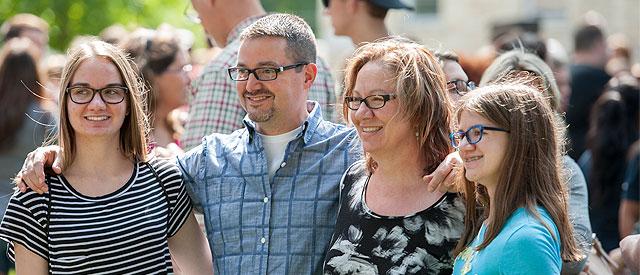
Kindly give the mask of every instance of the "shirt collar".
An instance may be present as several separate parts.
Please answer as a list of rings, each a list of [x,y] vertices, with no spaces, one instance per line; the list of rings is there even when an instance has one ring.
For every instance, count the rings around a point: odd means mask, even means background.
[[[247,18],[243,20],[234,27],[229,34],[227,38],[227,45],[231,44],[231,43],[239,38],[242,32],[245,29],[259,19],[265,16],[266,15],[258,15],[260,16],[255,16]]]
[[[302,132],[295,139],[302,137],[305,144],[310,142],[317,129],[319,125],[323,120],[322,115],[321,108],[318,102],[314,101],[307,101],[307,109],[310,110],[307,119],[303,123],[303,127]],[[246,115],[244,116],[243,123],[248,131],[249,137],[249,144],[254,140],[256,124]]]

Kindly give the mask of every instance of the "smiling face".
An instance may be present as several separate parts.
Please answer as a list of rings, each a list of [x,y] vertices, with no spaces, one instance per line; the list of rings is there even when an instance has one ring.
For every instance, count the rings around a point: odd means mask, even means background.
[[[285,133],[299,127],[308,115],[306,103],[307,94],[317,71],[315,64],[310,64],[279,72],[278,71],[276,80],[264,81],[257,80],[254,74],[250,74],[248,80],[235,82],[240,102],[251,120],[255,122],[259,132],[268,135],[275,135]],[[288,52],[286,40],[282,38],[264,37],[247,39],[242,42],[239,50],[237,67],[252,69],[263,67],[278,67],[292,65],[301,61],[291,59],[285,54]]]
[[[399,113],[399,101],[396,99],[388,100],[382,108],[376,109],[371,109],[367,107],[365,103],[361,103],[357,111],[350,110],[349,114],[350,118],[357,130],[363,145],[364,151],[375,157],[376,154],[393,152],[408,145],[418,146],[415,136],[415,131],[411,126],[409,122],[403,119]],[[395,89],[391,75],[385,67],[379,62],[368,62],[359,71],[356,78],[352,96],[362,98],[372,95],[378,95],[393,94]]]
[[[85,138],[89,138],[104,137],[115,140],[119,140],[119,133],[127,113],[127,95],[122,102],[115,104],[109,104],[104,102],[98,93],[93,98],[89,103],[83,104],[77,104],[70,100],[67,100],[67,111],[69,122],[73,129],[75,135],[78,139]],[[84,86],[96,89],[100,89],[110,86],[126,86],[123,82],[119,71],[115,65],[107,59],[93,57],[83,61],[79,65],[72,78],[69,86]]]
[[[465,169],[465,176],[468,180],[485,185],[488,189],[495,188],[499,177],[502,163],[508,148],[508,134],[500,131],[485,130],[480,141],[475,144],[469,144],[466,139],[462,140],[459,147],[460,155],[463,160]],[[486,126],[502,128],[477,113],[469,111],[462,111],[459,121],[459,130],[466,131],[469,127],[479,124]]]

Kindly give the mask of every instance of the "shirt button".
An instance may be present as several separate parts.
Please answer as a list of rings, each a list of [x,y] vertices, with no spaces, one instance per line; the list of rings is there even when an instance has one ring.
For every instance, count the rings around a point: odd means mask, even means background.
[[[286,162],[282,162],[280,166],[282,168],[286,166]]]
[[[268,197],[264,197],[263,200],[264,203],[267,203],[269,201]]]
[[[260,241],[262,244],[266,243],[266,237],[265,239],[264,237],[260,239]]]

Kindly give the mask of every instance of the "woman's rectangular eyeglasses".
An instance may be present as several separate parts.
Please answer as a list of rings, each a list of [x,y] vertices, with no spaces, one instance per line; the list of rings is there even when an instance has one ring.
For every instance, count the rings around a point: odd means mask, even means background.
[[[466,138],[468,144],[477,144],[482,138],[484,131],[489,130],[506,132],[509,133],[509,130],[504,129],[495,127],[486,126],[480,124],[474,125],[470,127],[465,131],[457,131],[450,134],[451,145],[455,148],[459,148],[463,138]]]
[[[366,106],[370,109],[377,109],[381,108],[385,105],[387,101],[397,98],[396,94],[387,94],[383,95],[371,95],[364,98],[349,96],[344,97],[344,101],[348,108],[352,110],[358,110],[362,102],[364,102]]]

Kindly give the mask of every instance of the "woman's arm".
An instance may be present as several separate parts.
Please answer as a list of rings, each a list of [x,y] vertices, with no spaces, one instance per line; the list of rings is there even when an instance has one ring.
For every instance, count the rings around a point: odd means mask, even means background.
[[[212,255],[207,240],[204,235],[197,222],[192,210],[187,220],[178,231],[176,234],[169,238],[169,246],[170,252],[174,261],[175,272],[178,274],[213,274],[212,259]]]
[[[15,261],[16,274],[25,274],[29,275],[34,274],[48,274],[48,262],[44,259],[38,255],[29,250],[25,247],[18,243],[14,243],[15,257],[16,263]]]

